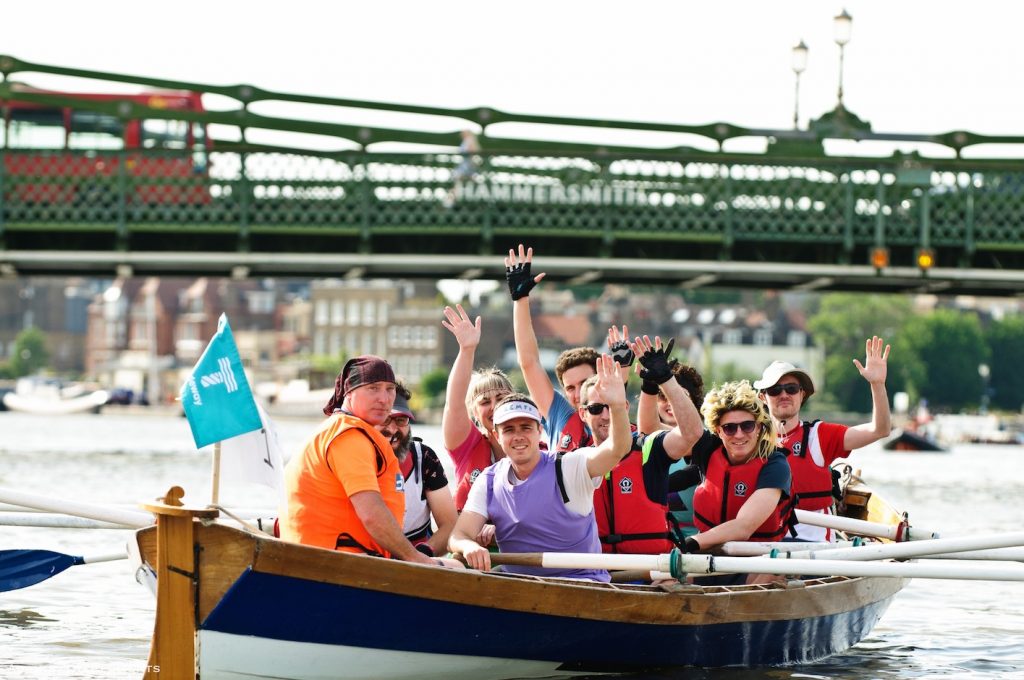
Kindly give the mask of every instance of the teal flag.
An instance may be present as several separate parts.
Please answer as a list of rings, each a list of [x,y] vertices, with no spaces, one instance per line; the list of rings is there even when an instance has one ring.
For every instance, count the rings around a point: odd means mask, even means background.
[[[261,428],[262,422],[246,377],[226,315],[222,314],[219,319],[217,332],[195,366],[191,375],[182,387],[180,396],[197,448]]]

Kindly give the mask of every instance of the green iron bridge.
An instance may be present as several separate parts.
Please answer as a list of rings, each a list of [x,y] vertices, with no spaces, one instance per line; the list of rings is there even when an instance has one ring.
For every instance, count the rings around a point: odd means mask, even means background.
[[[249,85],[215,86],[35,64],[0,55],[0,108],[5,116],[0,158],[0,274],[311,276],[467,278],[501,277],[503,254],[520,242],[533,246],[550,278],[571,282],[618,281],[678,285],[1003,295],[1024,294],[1024,158],[966,158],[963,151],[982,144],[1021,144],[1024,136],[987,136],[960,130],[933,135],[879,133],[841,106],[799,130],[751,129],[723,123],[694,126],[513,114],[489,108],[459,110],[269,92]],[[319,111],[371,113],[389,121],[402,114],[448,130],[440,132],[282,118],[256,112],[266,102],[319,106]],[[538,131],[584,129],[598,136],[617,130],[672,135],[682,143],[665,148],[567,142],[500,136],[507,123]],[[888,157],[830,156],[824,150],[827,139],[930,143],[943,158],[899,153]],[[35,89],[23,82],[36,74],[67,76],[146,89],[146,95],[78,94]],[[269,131],[281,139],[316,137],[316,150],[255,141]],[[213,94],[239,103],[231,110],[206,110],[199,102]],[[478,131],[479,148],[459,146],[464,128]],[[756,140],[759,152],[730,151],[739,139]]]

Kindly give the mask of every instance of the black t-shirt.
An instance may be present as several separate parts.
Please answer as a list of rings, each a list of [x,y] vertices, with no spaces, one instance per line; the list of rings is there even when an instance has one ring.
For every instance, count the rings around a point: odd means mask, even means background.
[[[644,484],[648,498],[654,503],[665,504],[668,494],[669,468],[675,461],[667,455],[664,445],[664,436],[668,434],[669,430],[662,430],[647,435],[637,432],[633,432],[634,448],[642,450],[643,445],[648,439],[652,439],[650,453],[646,462],[642,467]]]

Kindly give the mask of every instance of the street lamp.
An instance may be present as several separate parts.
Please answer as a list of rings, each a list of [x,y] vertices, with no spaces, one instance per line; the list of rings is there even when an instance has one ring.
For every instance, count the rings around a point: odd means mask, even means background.
[[[838,98],[838,108],[842,108],[843,104],[843,78],[844,48],[851,38],[852,28],[852,18],[844,9],[841,14],[834,17],[834,39],[839,48],[839,75]]]
[[[798,129],[799,92],[800,76],[807,66],[808,54],[808,49],[802,39],[797,45],[792,48],[792,59],[791,63],[792,69],[795,75],[795,89],[794,112],[793,121],[794,129]]]

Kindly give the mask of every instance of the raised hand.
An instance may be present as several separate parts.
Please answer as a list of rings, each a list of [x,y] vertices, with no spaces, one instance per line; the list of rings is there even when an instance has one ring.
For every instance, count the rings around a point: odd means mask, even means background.
[[[671,358],[671,354],[674,347],[674,338],[670,339],[666,347],[662,346],[660,337],[656,337],[653,343],[647,335],[641,337],[636,337],[632,347],[633,351],[637,354],[639,362],[643,368],[638,372],[642,380],[660,385],[673,378],[672,367],[677,361]]]
[[[482,319],[478,315],[473,323],[463,308],[459,303],[454,310],[449,305],[444,308],[445,319],[440,323],[455,336],[460,348],[475,348],[480,343]]]
[[[528,296],[533,287],[545,277],[547,273],[543,273],[533,276],[531,271],[533,252],[532,248],[524,249],[523,243],[518,246],[518,257],[514,250],[510,248],[508,256],[503,260],[506,268],[506,278],[512,300],[515,301]]]
[[[890,350],[890,345],[885,344],[883,352],[883,339],[873,335],[871,339],[866,340],[865,346],[866,360],[863,366],[857,358],[852,361],[864,379],[873,384],[879,383],[884,384],[887,374],[887,360]]]
[[[609,350],[613,358],[618,365],[627,367],[633,365],[635,357],[629,343],[629,338],[628,327],[623,325],[620,333],[618,328],[614,326],[609,328],[608,337],[608,344]]]
[[[596,365],[596,373],[598,378],[591,391],[587,402],[608,404],[610,406],[623,406],[627,405],[625,386],[620,376],[617,365],[610,355],[603,354],[598,357]]]

